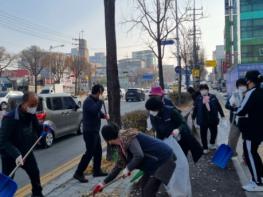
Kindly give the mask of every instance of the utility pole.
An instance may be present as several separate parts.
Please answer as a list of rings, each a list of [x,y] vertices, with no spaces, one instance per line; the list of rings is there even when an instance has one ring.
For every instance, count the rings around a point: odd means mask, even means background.
[[[76,56],[74,55],[72,56],[75,56],[74,60],[73,58],[74,65],[75,69],[74,67],[75,83],[75,95],[79,94],[78,93],[78,83],[80,64],[80,35],[79,33],[79,38],[77,38],[79,39],[75,38],[72,40],[77,41],[77,43],[73,43],[73,45],[77,46],[78,53],[77,54],[77,62],[76,64],[75,60]]]
[[[197,35],[202,33],[200,32],[198,32],[197,29],[196,24],[197,16],[203,16],[203,12],[202,14],[203,8],[197,9],[196,6],[196,0],[193,0],[193,7],[192,12],[193,10],[193,30],[192,34],[193,38],[193,55],[192,53],[193,59],[193,69],[197,72],[192,74],[195,74],[195,76],[193,76],[194,86],[196,89],[199,85],[200,81],[200,66],[199,62],[198,53],[199,48],[197,42]],[[199,13],[196,12],[199,11]]]
[[[82,64],[85,62],[81,61],[85,58],[84,55],[84,49],[85,51],[84,45],[83,47],[81,43],[83,40],[83,35],[84,31],[82,29],[79,33],[79,37],[78,39],[74,39],[72,40],[77,41],[77,43],[73,43],[73,45],[76,45],[78,49],[77,62],[75,69],[75,95],[77,95],[79,93],[80,89],[80,83],[81,65]]]
[[[182,77],[182,68],[181,63],[180,46],[179,30],[179,26],[178,9],[178,0],[176,0],[175,3],[176,3],[175,7],[176,15],[176,39],[177,55],[177,65],[179,69],[179,77],[178,94],[178,103],[181,103],[181,93]]]

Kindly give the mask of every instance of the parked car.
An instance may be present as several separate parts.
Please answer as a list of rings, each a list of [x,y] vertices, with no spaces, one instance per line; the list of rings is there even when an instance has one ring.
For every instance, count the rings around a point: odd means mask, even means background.
[[[54,89],[51,87],[45,87],[41,90],[40,94],[51,94],[55,93]]]
[[[53,94],[45,94],[39,95],[39,103],[37,111],[37,117],[40,122],[44,122],[49,125],[52,129],[43,141],[44,145],[48,147],[52,146],[54,139],[73,133],[82,134],[83,130],[82,129],[82,110],[79,105],[78,106],[73,98],[70,94],[62,93],[55,93]]]
[[[120,89],[120,96],[121,98],[125,98],[125,89],[121,88]]]
[[[7,107],[9,97],[20,96],[22,97],[23,96],[23,92],[19,91],[11,91],[7,92],[4,92],[0,93],[0,104],[2,109],[7,109],[8,105]]]
[[[37,109],[37,113],[36,115],[40,123],[44,123],[49,125],[52,131],[47,133],[49,134],[41,141],[41,145],[45,147],[50,147],[53,143],[55,138],[57,138],[73,133],[82,134],[83,130],[82,129],[82,110],[79,105],[78,105],[70,94],[62,93],[56,93],[52,94],[42,94],[38,95],[39,97],[39,101]],[[10,111],[22,103],[22,96],[14,96],[9,98],[8,105],[8,111]]]
[[[143,90],[139,88],[129,88],[126,93],[125,98],[126,102],[131,101],[144,101],[145,99],[145,94]]]
[[[79,97],[75,96],[72,96],[72,97],[76,103],[78,105],[79,105],[80,108],[82,104],[82,103]]]
[[[103,97],[106,101],[108,99],[108,95],[107,88],[106,86],[104,89],[103,96]]]
[[[146,88],[148,89],[144,89],[144,93],[148,96],[149,96],[150,90],[151,89]]]

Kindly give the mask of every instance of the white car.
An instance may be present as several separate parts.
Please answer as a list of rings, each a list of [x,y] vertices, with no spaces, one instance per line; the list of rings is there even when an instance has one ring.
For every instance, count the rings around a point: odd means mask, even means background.
[[[126,93],[125,89],[121,88],[120,89],[120,96],[121,98],[125,98],[125,93]]]
[[[0,93],[0,105],[2,109],[7,109],[8,101],[8,99],[9,97],[22,96],[24,95],[24,93],[20,91],[10,91],[8,92],[4,92]]]
[[[45,87],[41,90],[40,94],[54,94],[55,92],[53,88],[51,87]]]

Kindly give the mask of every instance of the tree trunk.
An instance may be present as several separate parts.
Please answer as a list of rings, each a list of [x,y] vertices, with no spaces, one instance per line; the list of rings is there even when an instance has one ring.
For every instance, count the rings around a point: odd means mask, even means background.
[[[112,122],[114,122],[120,126],[121,125],[120,108],[120,88],[118,75],[117,58],[116,38],[115,27],[115,0],[104,0],[105,16],[105,22],[106,42],[107,64],[107,86],[108,94],[109,108],[109,112],[111,119]]]
[[[107,69],[107,84],[109,112],[112,123],[113,122],[121,126],[120,105],[120,88],[118,75],[117,58],[116,38],[115,27],[115,0],[104,0],[105,16],[105,22],[106,44],[106,49],[107,57],[106,61]],[[109,147],[111,146],[107,146],[107,160],[112,160],[113,150]]]
[[[34,83],[35,87],[35,93],[37,93],[37,75],[35,75],[34,78],[34,82],[35,84]]]
[[[159,73],[158,71],[159,75],[159,84],[163,89],[165,88],[164,85],[163,71],[162,62],[162,52],[161,41],[159,40],[157,41],[158,55],[158,65]]]

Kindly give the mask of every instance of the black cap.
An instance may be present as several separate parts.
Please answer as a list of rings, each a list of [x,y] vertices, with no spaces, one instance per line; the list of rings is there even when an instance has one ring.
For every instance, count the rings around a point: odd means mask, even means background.
[[[246,81],[250,81],[256,84],[257,85],[259,85],[262,81],[263,83],[263,77],[258,70],[252,70],[247,72],[245,77]]]
[[[103,126],[102,130],[101,131],[103,137],[105,141],[108,141],[113,140],[118,138],[119,130],[119,126],[118,128],[117,124],[113,123],[109,123],[108,125]]]
[[[159,111],[161,110],[163,106],[163,103],[161,99],[162,98],[152,97],[148,99],[145,105],[145,107],[147,110],[154,111]]]

